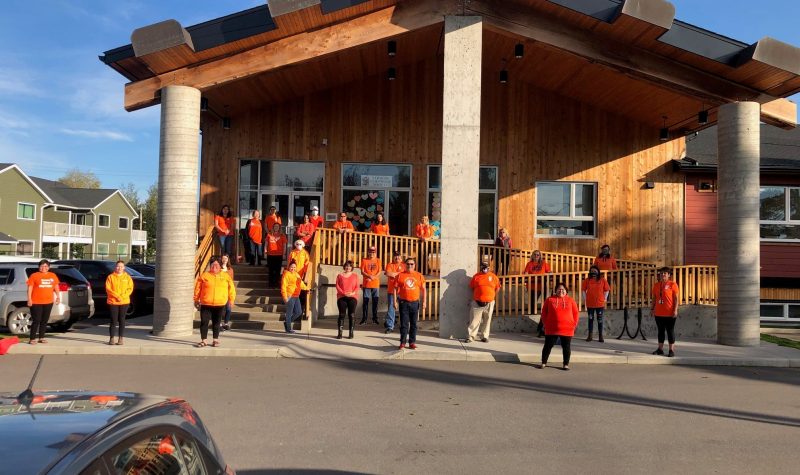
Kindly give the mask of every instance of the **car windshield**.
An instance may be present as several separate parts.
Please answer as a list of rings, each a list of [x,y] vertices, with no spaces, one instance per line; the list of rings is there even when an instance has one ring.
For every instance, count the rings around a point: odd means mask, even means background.
[[[102,265],[108,273],[113,273],[115,269],[116,263],[111,261],[100,261]],[[130,276],[135,277],[145,277],[144,275],[134,269],[126,266],[125,270]]]

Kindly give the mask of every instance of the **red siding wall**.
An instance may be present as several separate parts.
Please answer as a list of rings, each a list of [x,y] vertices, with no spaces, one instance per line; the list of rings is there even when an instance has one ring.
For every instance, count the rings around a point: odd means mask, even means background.
[[[715,181],[715,175],[686,175],[685,216],[685,264],[717,264],[717,193],[698,192],[699,182]],[[800,278],[800,244],[792,243],[762,243],[761,248],[761,277],[769,277]],[[760,184],[793,185],[800,185],[800,177],[771,177],[763,176]]]

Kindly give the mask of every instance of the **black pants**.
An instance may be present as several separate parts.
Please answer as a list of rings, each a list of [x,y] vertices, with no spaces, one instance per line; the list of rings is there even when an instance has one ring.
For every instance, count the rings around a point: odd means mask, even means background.
[[[508,266],[510,258],[509,251],[505,250],[499,251],[498,258],[496,268],[497,272],[495,273],[499,276],[505,275],[508,270]]]
[[[112,339],[115,335],[115,328],[119,325],[118,335],[121,339],[124,333],[125,325],[126,312],[128,308],[128,304],[123,305],[109,305],[109,309],[111,320],[109,330],[109,334]]]
[[[270,288],[278,288],[280,285],[280,280],[281,270],[283,259],[283,255],[267,255],[267,262],[269,278],[269,284]]]
[[[345,315],[348,317],[348,328],[353,330],[354,324],[354,314],[357,304],[357,299],[353,297],[342,297],[336,300],[339,313],[338,322],[338,327],[341,328],[343,327]]]
[[[224,315],[225,311],[225,305],[219,306],[208,306],[202,305],[200,311],[201,323],[200,327],[201,339],[203,340],[207,339],[208,333],[209,319],[211,322],[213,339],[218,339],[220,331],[220,322]]]
[[[553,335],[545,335],[545,343],[542,352],[542,363],[546,365],[551,351],[557,340],[560,338],[563,357],[563,364],[568,366],[571,355],[571,348],[570,346],[572,337]]]
[[[655,316],[655,321],[657,326],[658,332],[658,343],[663,344],[665,340],[665,331],[669,344],[675,344],[674,328],[677,318],[667,317]]]
[[[32,322],[30,329],[30,340],[39,339],[44,339],[47,325],[53,307],[53,303],[47,304],[32,304],[30,310],[31,310]]]
[[[416,340],[418,321],[418,316],[420,308],[420,301],[408,301],[400,299],[399,302],[399,306],[401,329],[401,334],[400,341],[402,345],[407,342],[410,344],[414,344]]]

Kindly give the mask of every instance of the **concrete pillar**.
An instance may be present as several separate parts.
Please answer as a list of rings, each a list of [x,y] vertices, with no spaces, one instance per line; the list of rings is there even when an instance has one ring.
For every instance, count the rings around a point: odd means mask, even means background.
[[[156,336],[186,336],[192,334],[194,309],[193,305],[194,263],[197,219],[198,163],[201,92],[194,88],[183,86],[169,86],[161,90],[161,114],[157,227],[159,231],[156,243],[158,262],[156,269],[153,331]]]
[[[760,337],[760,241],[759,216],[760,117],[760,104],[753,102],[740,102],[721,106],[719,110],[718,129],[718,206],[719,294],[717,341],[721,344],[736,346],[758,346]]]
[[[440,336],[446,338],[465,338],[471,292],[468,283],[476,270],[478,237],[478,215],[480,148],[480,123],[482,56],[482,17],[470,16],[447,16],[445,20],[442,154],[441,268]]]

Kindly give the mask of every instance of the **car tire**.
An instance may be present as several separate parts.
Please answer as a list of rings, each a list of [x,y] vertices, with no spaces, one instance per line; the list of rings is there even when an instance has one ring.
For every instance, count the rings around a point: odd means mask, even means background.
[[[20,307],[8,314],[6,321],[6,325],[10,333],[17,335],[22,335],[29,334],[32,322],[32,315],[29,307]]]
[[[70,318],[69,320],[52,324],[51,325],[54,330],[58,332],[64,333],[68,332],[73,325],[77,322],[77,319]]]
[[[128,318],[132,318],[138,315],[138,305],[136,299],[131,298],[130,303],[127,308],[126,311],[125,317]]]

